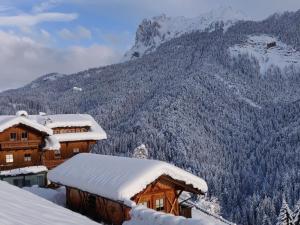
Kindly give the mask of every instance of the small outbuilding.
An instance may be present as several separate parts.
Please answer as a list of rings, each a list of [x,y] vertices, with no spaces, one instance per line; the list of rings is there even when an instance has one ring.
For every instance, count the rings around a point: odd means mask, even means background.
[[[66,203],[67,207],[90,217],[97,221],[103,221],[110,224],[120,225],[125,221],[130,219],[129,211],[136,205],[143,205],[154,210],[172,214],[176,216],[180,215],[190,217],[191,213],[191,208],[181,205],[179,198],[182,192],[188,192],[194,195],[204,195],[207,191],[207,185],[204,180],[190,173],[175,166],[162,161],[131,158],[111,156],[95,154],[82,153],[75,156],[52,170],[48,174],[48,179],[55,184],[66,186]]]

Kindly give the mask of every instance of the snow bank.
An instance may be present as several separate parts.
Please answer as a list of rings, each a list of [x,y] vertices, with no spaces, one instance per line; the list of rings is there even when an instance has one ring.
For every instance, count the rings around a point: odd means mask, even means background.
[[[60,150],[61,146],[58,139],[53,135],[54,136],[49,136],[45,138],[45,145],[44,149],[47,150]]]
[[[227,221],[221,217],[217,218],[219,216],[215,215],[211,215],[208,213],[206,213],[195,208],[192,208],[192,218],[195,219],[203,221],[208,221],[207,224],[222,225],[235,225],[235,224],[228,221]]]
[[[196,219],[193,218],[189,219],[182,217],[155,211],[151,209],[146,208],[143,206],[137,206],[132,209],[130,213],[131,217],[131,220],[129,221],[124,222],[123,225],[224,225],[222,222],[214,220],[213,218],[207,217],[200,217]]]
[[[23,189],[32,193],[36,195],[54,203],[61,206],[65,207],[66,201],[66,191],[64,187],[61,187],[57,189],[43,188],[40,187],[36,185],[35,185],[31,187],[24,187]]]
[[[173,165],[161,161],[120,157],[86,153],[82,153],[75,156],[65,162],[52,170],[48,174],[48,179],[53,182],[67,186],[73,187],[114,200],[123,201],[127,206],[132,206],[131,197],[143,190],[146,186],[154,181],[159,177],[163,175],[168,175],[174,179],[179,180],[191,185],[196,189],[206,192],[208,188],[206,182],[202,179]]]
[[[235,57],[241,54],[247,54],[254,57],[258,60],[260,67],[260,71],[263,75],[272,65],[278,66],[280,69],[284,69],[285,67],[294,66],[298,68],[300,67],[300,52],[296,50],[292,47],[278,40],[277,38],[265,35],[260,35],[258,36],[249,36],[246,42],[242,44],[233,46],[229,48],[231,55]],[[275,47],[267,48],[267,43],[277,42]]]
[[[0,181],[0,224],[3,225],[84,225],[100,225],[81,215],[64,208],[44,199],[37,196],[31,193],[14,186],[8,184],[8,183]]]
[[[44,172],[48,171],[47,167],[43,166],[29,166],[31,167],[26,167],[14,169],[10,170],[0,171],[0,175],[5,176],[15,176],[23,174],[34,174],[42,172]]]

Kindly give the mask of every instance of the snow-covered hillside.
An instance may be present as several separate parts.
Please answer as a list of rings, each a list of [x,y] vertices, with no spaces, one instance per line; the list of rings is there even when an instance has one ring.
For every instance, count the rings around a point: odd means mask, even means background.
[[[160,45],[165,42],[182,35],[188,33],[195,31],[214,30],[214,25],[218,22],[224,22],[224,29],[226,29],[238,21],[246,18],[242,13],[234,10],[230,7],[221,7],[211,11],[200,16],[195,18],[175,17],[168,17],[165,15],[158,16],[151,19],[146,19],[140,24],[138,29],[136,33],[136,37],[135,44],[124,56],[124,60],[134,59],[140,57],[144,54],[150,53],[156,49]]]
[[[241,54],[247,54],[254,57],[258,60],[260,67],[260,71],[263,75],[272,65],[278,67],[281,69],[292,66],[295,66],[295,68],[300,68],[300,52],[294,48],[280,41],[276,38],[271,36],[265,35],[253,35],[248,37],[247,41],[245,43],[236,45],[230,48],[231,55],[235,57]],[[267,48],[267,44],[276,42],[276,46]]]

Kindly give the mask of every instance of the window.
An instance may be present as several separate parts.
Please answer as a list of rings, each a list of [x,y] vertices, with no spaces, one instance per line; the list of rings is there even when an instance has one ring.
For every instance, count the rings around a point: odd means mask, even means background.
[[[21,178],[17,178],[13,180],[13,185],[15,186],[22,187],[23,185],[23,179],[22,178],[20,179]]]
[[[27,187],[33,186],[31,184],[31,180],[25,180],[25,182],[24,186]]]
[[[79,148],[75,148],[74,147],[73,152],[74,155],[79,153],[80,151],[80,149]]]
[[[7,155],[6,156],[6,163],[13,163],[14,159],[13,161],[13,154],[9,154]]]
[[[31,154],[25,154],[24,157],[24,161],[26,162],[30,162],[31,160]]]
[[[145,202],[140,202],[139,205],[142,205],[146,207],[149,207],[149,201],[143,201]]]
[[[22,132],[21,137],[22,142],[23,141],[27,141],[28,139],[28,132],[26,131],[24,132]]]
[[[10,133],[10,140],[12,141],[16,141],[17,139],[17,134],[15,133]]]
[[[61,154],[60,150],[55,150],[54,152],[54,156],[56,159],[61,158]]]
[[[156,199],[155,202],[155,209],[158,211],[164,211],[164,199],[162,198],[158,199]]]

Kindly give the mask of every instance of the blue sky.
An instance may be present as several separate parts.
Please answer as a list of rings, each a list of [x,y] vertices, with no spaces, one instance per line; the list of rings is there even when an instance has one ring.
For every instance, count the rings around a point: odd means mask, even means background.
[[[126,50],[133,44],[136,28],[143,18],[148,18],[164,13],[169,16],[178,16],[195,17],[203,13],[220,6],[231,6],[235,9],[241,11],[251,18],[262,19],[275,12],[289,10],[295,10],[300,8],[300,0],[181,0],[44,0],[0,0],[0,90],[19,87],[44,74],[52,72],[69,73],[77,72],[88,68],[106,65],[118,62]]]

